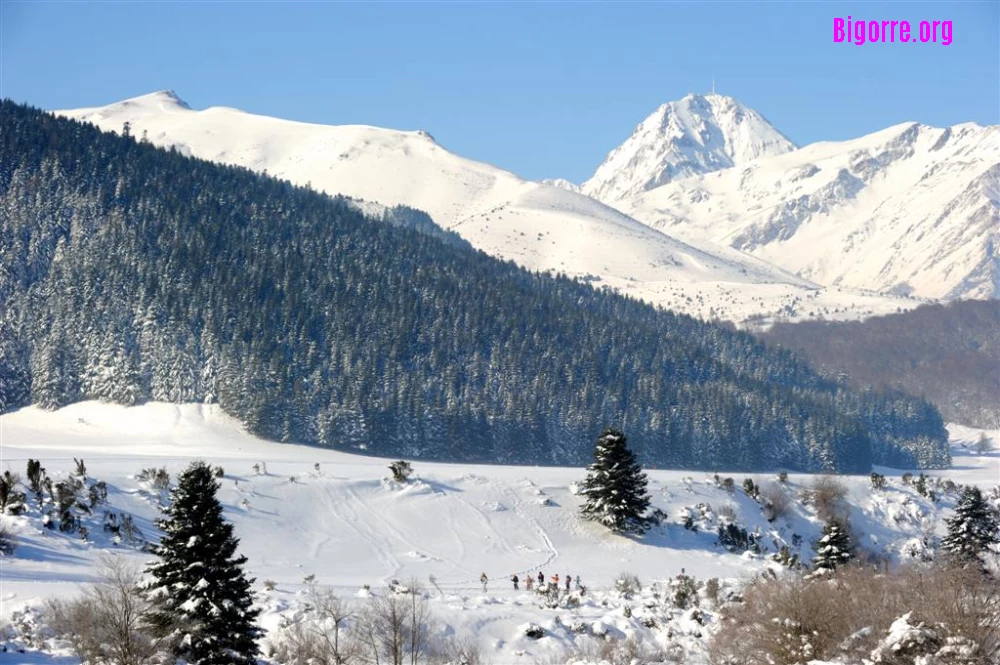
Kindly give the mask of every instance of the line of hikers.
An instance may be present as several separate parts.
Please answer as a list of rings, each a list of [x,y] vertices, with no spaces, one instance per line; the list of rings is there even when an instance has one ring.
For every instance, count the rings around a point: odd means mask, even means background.
[[[578,574],[574,579],[571,575],[567,575],[564,582],[567,593],[572,589],[574,581],[576,590],[580,591],[584,590],[580,576]],[[532,591],[535,585],[534,582],[536,578],[529,574],[524,577],[525,587],[526,591]],[[545,577],[542,571],[539,571],[537,575],[537,586],[539,590],[545,588]],[[510,578],[515,591],[520,590],[520,584],[521,580],[517,574],[512,574]],[[557,574],[553,574],[550,579],[549,584],[558,589],[560,582],[560,576]],[[480,581],[483,586],[483,591],[487,592],[488,578],[484,571],[480,577]]]

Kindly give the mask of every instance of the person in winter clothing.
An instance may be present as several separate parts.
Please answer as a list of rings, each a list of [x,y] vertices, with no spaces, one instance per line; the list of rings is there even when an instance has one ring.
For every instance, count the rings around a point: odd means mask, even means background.
[[[540,587],[545,584],[545,580],[544,575],[542,571],[539,571],[537,578],[538,582],[538,586]]]
[[[568,575],[566,577],[565,584],[565,588],[568,593],[571,590],[572,576]]]
[[[529,574],[525,578],[526,590],[531,591],[533,588],[533,576]]]
[[[483,587],[483,592],[486,593],[487,591],[488,578],[485,572],[483,572],[479,578],[481,583]]]
[[[580,575],[577,575],[575,579],[576,588],[577,590],[581,590],[583,589],[581,581]]]
[[[551,579],[551,582],[557,587],[558,587],[560,579],[558,574],[554,574]]]
[[[515,591],[519,590],[519,579],[518,577],[515,573],[511,578],[512,584],[513,582],[513,587]]]

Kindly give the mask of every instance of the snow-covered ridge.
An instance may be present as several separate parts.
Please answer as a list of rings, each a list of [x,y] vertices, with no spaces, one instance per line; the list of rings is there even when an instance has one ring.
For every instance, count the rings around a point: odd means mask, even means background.
[[[1000,296],[1000,126],[981,126],[969,123],[942,129],[906,122],[851,141],[817,143],[783,155],[764,157],[746,165],[672,182],[619,202],[621,209],[652,226],[683,238],[713,241],[752,254],[817,283],[942,299],[991,298]]]
[[[730,97],[715,94],[705,95],[691,94],[678,101],[663,104],[640,124],[626,141],[611,152],[589,180],[581,186],[584,193],[613,205],[623,200],[669,182],[747,163],[761,157],[780,154],[794,150],[796,146],[769,123],[763,116]]]

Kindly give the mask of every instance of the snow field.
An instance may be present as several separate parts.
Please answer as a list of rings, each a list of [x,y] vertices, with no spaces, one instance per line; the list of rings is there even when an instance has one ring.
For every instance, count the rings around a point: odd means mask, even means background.
[[[110,507],[133,515],[142,534],[154,539],[159,493],[134,476],[143,468],[164,466],[173,477],[197,457],[224,468],[219,497],[235,527],[270,630],[301,609],[308,578],[346,598],[356,598],[365,585],[380,595],[392,579],[418,581],[430,595],[430,607],[444,634],[474,638],[491,663],[557,662],[594,645],[587,641],[601,629],[659,646],[682,649],[694,663],[711,628],[711,606],[702,626],[690,614],[653,598],[652,582],[663,592],[682,570],[702,581],[714,577],[737,581],[779,565],[769,559],[784,544],[806,561],[822,528],[813,508],[798,499],[813,478],[792,474],[784,486],[771,474],[718,473],[733,478],[737,489],[730,494],[706,472],[648,470],[653,506],[665,513],[665,523],[638,539],[619,537],[579,518],[572,486],[586,475],[584,469],[455,465],[413,461],[415,478],[404,486],[389,480],[388,460],[255,439],[215,406],[152,404],[132,408],[88,402],[50,413],[31,408],[0,416],[0,469],[23,473],[27,458],[39,458],[55,481],[74,471],[73,457],[85,459],[88,477],[108,483]],[[49,596],[72,594],[94,575],[100,556],[110,552],[144,563],[150,555],[124,544],[114,545],[94,515],[88,544],[77,535],[43,529],[37,515],[4,518],[19,534],[20,546],[13,556],[0,559],[0,617],[6,617]],[[890,482],[886,492],[872,492],[868,477],[841,477],[849,492],[853,532],[865,548],[898,561],[924,553],[924,540],[941,534],[954,497],[946,494],[936,505],[901,483],[898,470],[882,470]],[[1000,432],[991,432],[995,450],[980,456],[964,449],[979,437],[979,431],[952,426],[956,469],[932,474],[989,488],[1000,482]],[[581,576],[587,591],[576,609],[546,609],[532,593],[514,592],[508,576],[538,573]],[[764,554],[728,552],[717,544],[716,528],[731,521],[759,534]],[[769,523],[759,505],[739,487],[749,474],[761,486],[788,494],[788,513]],[[626,602],[613,586],[621,572],[635,573],[644,583],[643,597]],[[523,635],[531,622],[543,627],[546,636],[536,641]],[[491,579],[485,594],[477,579],[482,571]],[[267,467],[256,475],[253,464]]]

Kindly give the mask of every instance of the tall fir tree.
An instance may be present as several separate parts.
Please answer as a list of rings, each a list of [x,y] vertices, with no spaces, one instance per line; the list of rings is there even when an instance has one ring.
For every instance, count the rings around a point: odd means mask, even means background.
[[[832,570],[849,562],[853,557],[851,540],[845,524],[839,520],[834,519],[825,524],[821,537],[817,545],[816,552],[813,563],[815,569]]]
[[[955,508],[954,514],[947,522],[947,535],[941,540],[941,545],[944,550],[958,559],[969,561],[977,559],[980,554],[994,544],[1000,542],[1000,521],[983,496],[979,487],[966,485]]]
[[[251,581],[242,570],[247,558],[237,555],[238,540],[233,534],[233,526],[224,520],[222,507],[215,495],[219,487],[208,464],[194,461],[179,477],[177,487],[171,491],[171,503],[157,524],[164,534],[153,552],[160,558],[148,566],[149,579],[144,587],[155,606],[147,621],[161,636],[169,638],[173,645],[175,655],[194,665],[252,665],[258,652],[256,639],[261,633],[255,622],[260,611],[252,607]]]
[[[625,434],[612,428],[607,428],[599,437],[594,454],[594,462],[587,468],[588,474],[581,487],[580,494],[586,498],[581,510],[583,517],[600,522],[612,530],[621,533],[643,533],[650,525],[645,515],[650,503],[650,496],[646,493],[648,479],[627,444]]]

